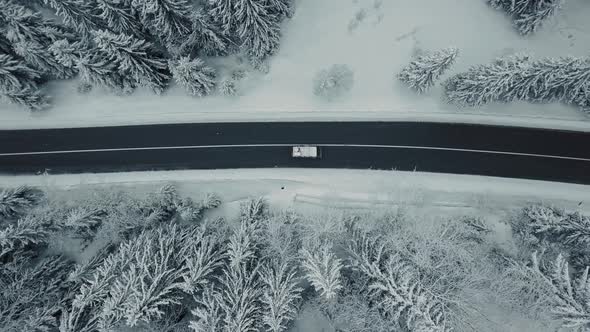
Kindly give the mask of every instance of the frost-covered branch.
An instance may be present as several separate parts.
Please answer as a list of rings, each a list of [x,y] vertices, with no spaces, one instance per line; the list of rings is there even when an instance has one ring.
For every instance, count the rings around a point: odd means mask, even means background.
[[[0,192],[0,218],[13,218],[23,214],[26,210],[31,208],[40,202],[44,196],[44,192],[34,187],[24,186],[13,188],[7,188]]]
[[[418,55],[411,61],[409,65],[402,70],[397,76],[399,80],[418,92],[419,93],[424,93],[434,86],[436,82],[445,71],[448,70],[455,60],[458,55],[458,49],[454,48],[447,48],[434,52],[425,52]]]

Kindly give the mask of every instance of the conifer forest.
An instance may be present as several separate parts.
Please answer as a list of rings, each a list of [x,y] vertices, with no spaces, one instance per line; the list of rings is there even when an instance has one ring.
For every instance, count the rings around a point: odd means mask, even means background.
[[[67,195],[27,186],[3,189],[0,195],[0,331],[300,331],[308,329],[328,331],[497,331],[508,327],[499,323],[518,318],[543,331],[562,328],[583,331],[590,327],[589,281],[590,217],[544,204],[529,205],[502,215],[499,222],[472,215],[434,218],[434,222],[424,226],[403,210],[351,211],[340,214],[310,214],[274,208],[263,197],[242,200],[238,213],[215,213],[224,208],[223,198],[211,193],[200,197],[183,197],[173,185],[166,185],[152,193],[141,194],[115,189],[78,189]],[[499,241],[498,225],[507,226],[509,240]],[[505,318],[495,321],[487,317],[495,310],[505,311]]]

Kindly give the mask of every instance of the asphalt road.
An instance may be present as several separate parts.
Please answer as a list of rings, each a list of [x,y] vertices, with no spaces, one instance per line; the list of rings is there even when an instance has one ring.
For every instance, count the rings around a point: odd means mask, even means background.
[[[154,125],[61,129],[0,131],[0,172],[4,174],[49,172],[55,173],[120,171],[166,169],[184,169],[268,167],[297,167],[379,169],[393,169],[524,178],[590,184],[590,133],[509,127],[459,124],[395,122],[305,122],[283,123],[270,122],[266,123],[217,123]],[[291,158],[291,145],[310,144],[321,146],[322,158],[316,160]]]

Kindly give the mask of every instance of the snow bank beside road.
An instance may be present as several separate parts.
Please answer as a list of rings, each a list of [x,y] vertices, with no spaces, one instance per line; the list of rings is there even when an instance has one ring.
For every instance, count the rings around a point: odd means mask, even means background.
[[[165,183],[174,183],[181,190],[191,194],[201,194],[214,191],[229,201],[237,201],[253,196],[266,196],[276,203],[326,206],[336,208],[365,208],[401,205],[435,206],[441,209],[482,209],[505,210],[535,202],[550,202],[564,208],[590,212],[590,186],[529,180],[462,175],[438,174],[421,172],[299,169],[240,169],[236,170],[197,170],[61,175],[15,176],[0,176],[1,186],[14,186],[25,184],[64,189],[86,186],[123,186],[137,188],[144,186],[157,187]]]

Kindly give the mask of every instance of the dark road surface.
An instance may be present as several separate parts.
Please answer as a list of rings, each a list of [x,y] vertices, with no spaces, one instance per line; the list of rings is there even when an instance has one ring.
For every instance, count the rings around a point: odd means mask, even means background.
[[[7,174],[22,173],[38,173],[48,169],[50,173],[180,169],[278,167],[352,168],[393,169],[524,178],[590,184],[590,133],[524,128],[460,124],[385,122],[306,122],[282,123],[270,122],[266,123],[215,123],[106,127],[61,129],[0,131],[0,172]],[[315,160],[291,158],[291,145],[310,144],[321,146],[323,158]]]

